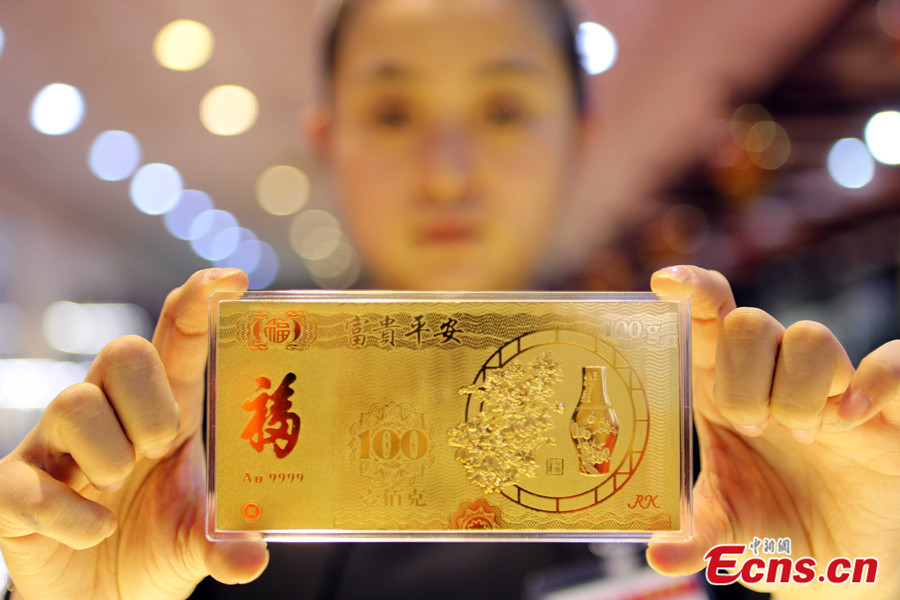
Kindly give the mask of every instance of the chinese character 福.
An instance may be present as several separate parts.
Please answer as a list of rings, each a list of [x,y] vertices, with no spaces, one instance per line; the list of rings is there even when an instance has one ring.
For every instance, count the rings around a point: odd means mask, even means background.
[[[300,417],[291,411],[292,403],[288,398],[295,393],[289,386],[297,379],[295,373],[288,373],[273,394],[269,394],[264,392],[252,399],[246,400],[242,405],[243,410],[255,413],[250,421],[245,427],[241,435],[242,439],[248,440],[252,447],[261,453],[267,444],[272,444],[276,458],[284,458],[292,451],[297,442],[300,430]],[[256,379],[258,386],[256,391],[271,389],[271,381],[264,376]]]

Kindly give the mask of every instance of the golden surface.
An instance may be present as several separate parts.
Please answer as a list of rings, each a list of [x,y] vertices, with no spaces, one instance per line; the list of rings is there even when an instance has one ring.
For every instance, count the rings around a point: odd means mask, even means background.
[[[431,537],[535,537],[647,538],[652,533],[680,534],[689,526],[685,428],[685,306],[677,299],[656,299],[650,295],[540,296],[474,300],[421,295],[417,297],[344,293],[336,296],[254,294],[214,298],[210,385],[210,536],[221,537],[231,532],[254,531],[273,537],[346,535],[379,538],[415,532]]]
[[[526,478],[537,478],[539,474],[535,451],[544,444],[555,445],[555,437],[547,434],[554,428],[554,413],[563,413],[564,405],[561,401],[552,402],[553,384],[561,380],[560,367],[545,354],[526,365],[518,361],[512,361],[503,367],[486,372],[484,384],[465,386],[459,390],[459,394],[472,395],[471,401],[482,408],[480,412],[449,430],[447,437],[448,445],[458,447],[456,458],[465,466],[468,479],[488,494],[499,492],[504,486],[518,483]]]

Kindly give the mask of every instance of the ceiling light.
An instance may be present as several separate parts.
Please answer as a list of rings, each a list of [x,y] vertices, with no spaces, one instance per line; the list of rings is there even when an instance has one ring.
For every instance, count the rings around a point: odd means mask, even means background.
[[[34,128],[40,132],[49,135],[60,135],[69,133],[77,128],[83,120],[85,108],[82,96],[78,89],[68,84],[54,83],[45,87],[36,95],[31,107],[31,122]]]
[[[177,71],[188,71],[196,69],[204,65],[210,58],[213,52],[214,40],[212,32],[207,26],[196,21],[183,19],[171,22],[162,28],[158,33],[153,42],[153,54],[158,63],[163,67]]]

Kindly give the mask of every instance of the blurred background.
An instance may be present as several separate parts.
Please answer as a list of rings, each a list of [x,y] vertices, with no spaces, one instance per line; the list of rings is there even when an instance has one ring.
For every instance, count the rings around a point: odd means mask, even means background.
[[[4,454],[58,390],[82,377],[91,358],[108,339],[130,332],[148,336],[166,294],[198,269],[213,265],[239,266],[250,272],[253,288],[353,287],[361,274],[358,259],[342,232],[327,177],[300,135],[301,109],[318,94],[317,50],[330,3],[311,0],[228,1],[190,0],[143,2],[32,0],[0,3],[0,393]],[[820,320],[837,332],[855,360],[898,333],[898,267],[900,248],[900,0],[586,0],[578,4],[581,48],[595,112],[600,118],[586,173],[567,209],[546,273],[563,273],[549,284],[563,289],[646,290],[650,272],[671,263],[692,263],[722,271],[734,284],[740,302],[765,308],[788,324],[802,317]]]
[[[198,269],[214,265],[237,266],[250,272],[252,288],[354,287],[360,276],[359,258],[343,235],[328,179],[300,134],[301,111],[318,94],[318,49],[331,2],[310,0],[227,1],[217,0],[161,0],[154,2],[7,0],[0,4],[0,447],[5,455],[34,423],[42,407],[62,388],[82,378],[93,355],[110,339],[130,332],[149,337],[166,294]],[[578,6],[581,48],[595,114],[600,117],[585,175],[570,203],[544,272],[555,276],[547,285],[560,289],[643,290],[655,268],[687,262],[722,271],[734,285],[739,303],[763,307],[787,324],[802,318],[821,320],[839,335],[855,361],[886,340],[898,337],[898,265],[900,261],[900,10],[900,0],[583,0]]]

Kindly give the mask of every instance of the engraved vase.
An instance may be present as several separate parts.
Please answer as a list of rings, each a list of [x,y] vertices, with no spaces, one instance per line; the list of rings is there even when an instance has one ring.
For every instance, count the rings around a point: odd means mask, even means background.
[[[601,475],[608,474],[610,469],[610,461],[618,435],[618,424],[616,415],[608,396],[606,366],[596,367],[583,367],[583,384],[580,398],[571,418],[570,429],[571,437],[579,457],[579,469],[581,473],[591,475]]]

